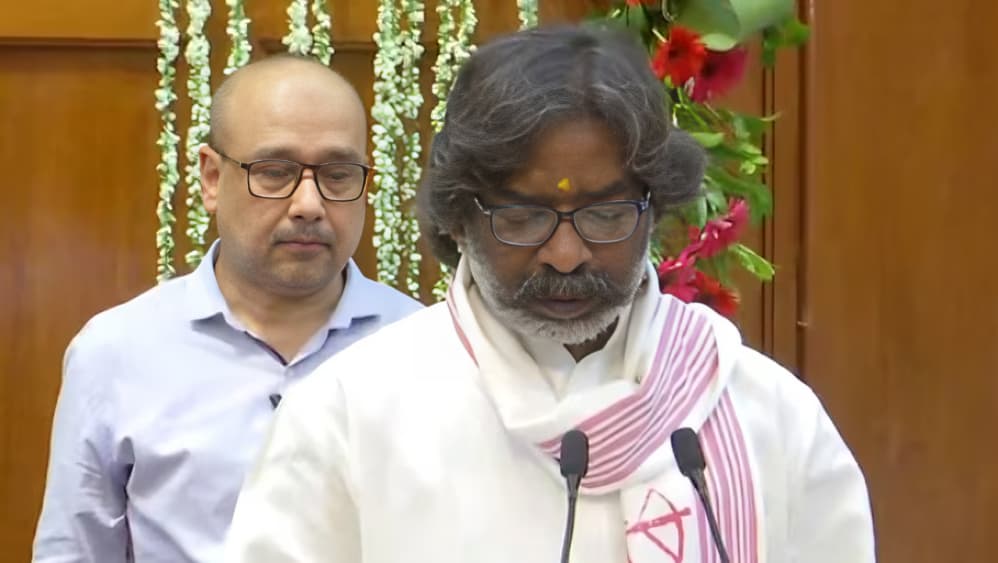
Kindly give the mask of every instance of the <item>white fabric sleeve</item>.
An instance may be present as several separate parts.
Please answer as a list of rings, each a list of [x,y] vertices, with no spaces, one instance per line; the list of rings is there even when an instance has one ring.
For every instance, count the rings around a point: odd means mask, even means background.
[[[788,540],[790,548],[789,561],[797,563],[871,563],[875,561],[874,536],[870,501],[864,477],[854,457],[818,399],[811,390],[801,385],[801,396],[795,396],[787,403],[796,414],[793,419],[784,421],[790,434],[791,450],[790,516]]]
[[[340,394],[320,385],[331,382],[317,373],[293,389],[282,399],[260,457],[247,477],[237,502],[233,521],[227,538],[225,562],[230,563],[307,563],[311,562],[356,563],[362,562],[358,519],[349,479],[344,401],[330,398]]]
[[[110,385],[108,378],[117,366],[111,347],[101,344],[102,337],[85,328],[70,344],[64,358],[62,383],[53,420],[47,476],[42,509],[34,540],[32,561],[40,563],[73,563],[80,562],[123,563],[129,560],[129,537],[126,519],[126,486],[128,468],[117,467],[113,461],[113,449],[109,410],[106,391]]]

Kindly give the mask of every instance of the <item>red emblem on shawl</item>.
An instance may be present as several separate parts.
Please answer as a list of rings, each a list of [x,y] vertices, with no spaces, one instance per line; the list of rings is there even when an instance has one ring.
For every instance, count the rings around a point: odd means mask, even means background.
[[[669,556],[674,563],[682,563],[685,549],[685,530],[682,518],[692,515],[689,507],[680,510],[661,493],[653,489],[649,489],[647,493],[636,523],[628,526],[626,532],[627,536],[638,534],[643,535],[665,554]],[[674,534],[668,534],[669,530],[674,530]],[[631,563],[630,554],[627,563]]]

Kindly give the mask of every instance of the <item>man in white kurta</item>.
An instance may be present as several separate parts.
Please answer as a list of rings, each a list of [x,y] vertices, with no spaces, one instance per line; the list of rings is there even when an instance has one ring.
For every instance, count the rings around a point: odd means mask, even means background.
[[[332,359],[284,398],[259,463],[244,484],[228,541],[227,560],[234,563],[553,562],[559,559],[566,520],[566,485],[558,466],[560,437],[570,430],[583,430],[590,442],[588,471],[581,484],[571,562],[685,563],[718,561],[702,503],[678,468],[668,438],[678,427],[696,430],[704,452],[709,495],[730,560],[739,563],[867,563],[875,560],[869,500],[861,471],[814,393],[772,361],[744,346],[734,325],[705,306],[663,295],[646,253],[654,222],[674,205],[696,195],[702,177],[703,155],[654,103],[657,85],[642,62],[644,54],[613,34],[585,28],[525,31],[480,48],[463,68],[449,100],[447,121],[435,142],[420,199],[423,229],[443,261],[451,257],[448,240],[462,250],[447,300],[366,338]]]

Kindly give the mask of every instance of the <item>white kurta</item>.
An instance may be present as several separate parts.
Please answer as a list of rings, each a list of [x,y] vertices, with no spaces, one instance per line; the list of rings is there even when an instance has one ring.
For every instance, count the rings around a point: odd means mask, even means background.
[[[621,382],[591,369],[588,376],[558,383],[557,360],[527,346],[509,352],[509,358],[537,358],[538,384],[525,386],[519,398],[479,367],[469,352],[492,328],[460,332],[448,304],[438,304],[385,329],[332,358],[283,399],[263,455],[240,495],[227,546],[227,562],[238,563],[324,562],[343,563],[492,563],[550,563],[559,559],[566,514],[566,491],[555,461],[518,432],[511,432],[512,418],[530,419],[533,405],[563,406]],[[743,478],[711,492],[716,502],[746,497],[747,512],[718,513],[734,562],[866,563],[874,561],[873,532],[867,489],[858,466],[814,394],[797,379],[769,359],[741,345],[726,319],[698,310],[717,329],[721,374],[712,380],[710,409],[725,409],[720,421],[735,420],[745,459]],[[716,561],[693,491],[674,468],[656,477],[640,515],[627,515],[626,492],[599,490],[579,497],[572,563],[643,562],[686,563]],[[630,364],[637,341],[653,348],[658,336],[640,333],[641,311],[632,311],[625,339],[621,321],[611,345],[578,363],[604,367]],[[660,295],[652,282],[645,304],[677,306],[671,297]],[[653,456],[672,459],[667,441]],[[707,446],[708,467],[723,455]],[[709,433],[716,415],[697,430]],[[491,351],[500,360],[501,346]]]

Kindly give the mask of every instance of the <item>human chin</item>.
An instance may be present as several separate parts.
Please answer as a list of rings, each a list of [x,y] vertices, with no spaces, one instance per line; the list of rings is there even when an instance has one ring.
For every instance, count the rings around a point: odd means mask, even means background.
[[[322,256],[315,259],[306,261],[292,260],[281,261],[271,267],[271,276],[275,284],[279,286],[286,292],[293,294],[308,294],[322,289],[331,284],[338,273],[329,256]]]

